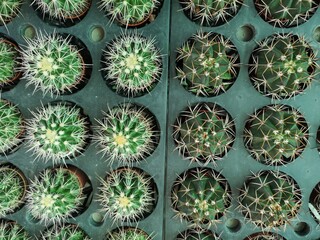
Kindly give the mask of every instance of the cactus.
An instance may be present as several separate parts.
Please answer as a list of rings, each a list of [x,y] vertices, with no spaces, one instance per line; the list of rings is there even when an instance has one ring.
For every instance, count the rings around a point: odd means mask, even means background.
[[[195,228],[197,229],[189,229],[181,233],[177,236],[176,240],[219,240],[220,238],[214,234],[214,233],[209,230],[204,229],[200,228]]]
[[[85,198],[81,184],[77,175],[66,168],[59,167],[52,169],[46,169],[41,173],[39,177],[31,181],[30,187],[26,194],[27,202],[27,210],[33,218],[40,220],[40,222],[46,224],[50,222],[54,224],[60,224],[66,221],[70,217],[78,212]]]
[[[206,103],[201,103],[189,108],[185,111],[181,113],[174,128],[173,136],[177,144],[176,149],[187,159],[192,161],[208,163],[211,162],[215,163],[215,160],[221,159],[229,150],[232,146],[235,139],[235,125],[229,114],[224,109],[217,105]]]
[[[308,20],[315,12],[318,6],[318,1],[314,0],[301,0],[297,1],[285,0],[255,0],[255,5],[260,16],[273,25],[279,27],[291,27],[296,26]]]
[[[252,54],[252,63],[249,71],[255,88],[266,96],[270,96],[274,99],[277,99],[293,97],[301,92],[309,86],[312,80],[316,76],[315,70],[319,68],[316,62],[317,58],[303,37],[298,37],[297,35],[287,34],[277,34],[262,41]]]
[[[116,20],[121,24],[127,26],[133,25],[134,26],[139,25],[143,23],[148,20],[153,12],[158,6],[161,3],[157,0],[128,0],[124,1],[118,0],[100,0],[100,8],[107,12],[107,14],[110,18],[111,23]]]
[[[5,25],[9,22],[20,13],[20,9],[23,2],[23,0],[4,0],[6,1],[2,1],[0,5],[0,23],[1,25]]]
[[[245,144],[248,150],[253,157],[260,162],[270,165],[281,165],[289,163],[299,156],[303,151],[308,142],[308,126],[302,114],[296,110],[286,105],[270,105],[256,111],[247,121],[244,133],[244,138]]]
[[[138,228],[126,227],[121,227],[123,228],[119,228],[112,231],[107,234],[107,240],[147,240],[151,240],[154,238],[150,235]]]
[[[261,233],[256,233],[249,236],[244,239],[245,240],[285,240],[285,238],[284,238],[280,235],[275,233],[267,232],[259,232]]]
[[[214,96],[226,91],[227,91],[234,82],[237,76],[239,69],[237,63],[239,56],[235,47],[230,40],[219,34],[199,32],[192,37],[188,41],[184,43],[182,47],[177,49],[177,65],[176,69],[178,78],[185,89],[198,96]]]
[[[160,52],[155,46],[156,42],[155,38],[152,39],[144,37],[136,32],[125,33],[117,37],[109,43],[106,50],[103,55],[104,66],[102,69],[103,73],[108,85],[115,91],[121,95],[134,97],[139,96],[151,91],[159,80],[161,73],[161,68],[162,62]]]
[[[291,177],[281,172],[273,171],[261,171],[248,178],[240,192],[239,199],[239,209],[249,221],[262,228],[268,230],[282,226],[286,227],[292,218],[296,217],[298,211],[302,203],[301,200],[301,193],[298,186]]]
[[[102,211],[105,212],[105,217],[110,217],[114,222],[119,221],[124,222],[135,222],[142,218],[153,210],[156,200],[156,192],[154,183],[151,177],[148,176],[143,172],[137,169],[127,168],[119,168],[119,169],[109,172],[105,180],[99,179],[102,185],[100,188],[100,192],[98,196],[98,200],[102,207]]]
[[[55,226],[49,229],[48,230],[41,234],[41,239],[44,240],[89,240],[92,238],[89,238],[87,234],[79,227],[77,225],[71,224],[65,224],[61,226]]]
[[[13,213],[19,207],[24,203],[24,199],[26,187],[26,181],[18,171],[18,169],[8,167],[7,165],[2,165],[0,168],[0,217],[7,215],[5,214]]]
[[[51,161],[54,163],[52,164],[63,162],[67,159],[75,157],[83,151],[87,143],[88,135],[88,120],[82,113],[80,108],[76,106],[72,106],[68,103],[61,102],[56,104],[50,104],[37,109],[37,112],[31,112],[34,118],[27,120],[27,135],[29,151],[33,151],[33,155],[35,155],[35,159],[41,159],[46,162]]]
[[[0,99],[0,153],[2,154],[6,154],[13,150],[17,145],[21,143],[22,139],[22,135],[24,131],[24,122],[22,118],[21,114],[19,110],[16,106],[9,102],[3,99]]]
[[[214,26],[222,24],[228,22],[232,17],[236,15],[239,9],[242,4],[243,0],[179,0],[182,6],[184,11],[189,15],[191,19],[197,22],[201,25],[208,26]]]
[[[104,117],[101,121],[97,120],[98,124],[96,128],[96,136],[95,134],[94,139],[104,156],[106,155],[111,164],[115,161],[129,165],[142,159],[151,154],[157,146],[159,133],[155,126],[155,118],[147,113],[144,108],[140,108],[132,104],[125,104],[109,109],[108,113],[104,113]]]
[[[44,34],[40,32],[35,38],[25,38],[27,45],[25,49],[21,52],[22,56],[22,64],[21,69],[24,73],[24,77],[27,81],[26,86],[34,85],[35,87],[34,91],[41,90],[44,95],[48,93],[52,96],[55,94],[61,94],[72,93],[72,90],[78,86],[84,79],[85,68],[87,67],[83,59],[77,46],[71,43],[72,37],[71,35],[63,36],[57,33],[49,34]]]
[[[181,220],[185,219],[191,222],[192,226],[200,226],[204,224],[210,226],[217,223],[222,216],[227,212],[227,208],[230,207],[231,201],[230,187],[224,177],[212,169],[206,168],[192,168],[180,175],[175,182],[172,189],[172,206],[177,215]]]
[[[31,238],[29,234],[19,225],[15,222],[9,221],[2,221],[0,224],[0,239],[3,240],[31,240]]]

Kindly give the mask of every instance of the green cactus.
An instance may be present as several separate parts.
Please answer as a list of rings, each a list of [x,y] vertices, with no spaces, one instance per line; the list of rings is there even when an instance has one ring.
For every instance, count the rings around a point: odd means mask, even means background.
[[[227,182],[221,174],[216,172],[212,169],[206,168],[192,168],[180,175],[175,182],[172,189],[172,207],[176,214],[181,220],[186,219],[194,226],[200,226],[204,224],[209,226],[218,222],[220,217],[222,217],[230,206],[231,200],[230,188]]]
[[[160,5],[160,1],[156,0],[128,0],[124,1],[120,0],[100,0],[100,8],[105,11],[110,18],[111,23],[116,20],[121,24],[126,26],[135,25],[133,26],[139,25],[143,23],[149,19],[156,8]]]
[[[235,139],[235,125],[230,115],[221,107],[217,105],[208,103],[200,103],[192,107],[189,106],[187,110],[181,113],[174,128],[173,136],[177,145],[176,149],[188,160],[205,163],[214,162],[222,158],[229,150],[232,146]]]
[[[207,33],[199,32],[193,36],[186,42],[184,43],[182,47],[177,49],[177,65],[176,69],[178,78],[185,89],[198,96],[214,96],[226,91],[227,91],[234,82],[237,76],[239,69],[237,63],[239,56],[235,47],[231,41],[220,34],[216,34],[211,32]]]
[[[266,232],[262,232],[258,233],[255,233],[245,238],[244,240],[285,240],[285,238],[284,238],[280,235],[276,233]]]
[[[156,127],[154,116],[150,115],[145,109],[132,104],[124,104],[119,106],[109,109],[108,113],[104,113],[104,117],[101,121],[97,120],[98,124],[96,128],[96,134],[93,139],[97,144],[104,156],[106,155],[111,164],[115,161],[129,165],[138,161],[150,155],[157,146],[159,138],[159,132]]]
[[[208,26],[213,26],[220,25],[225,23],[237,14],[238,11],[242,4],[243,0],[180,0],[181,6],[182,4],[183,9],[191,19],[195,21],[201,25]]]
[[[261,17],[267,21],[275,26],[280,27],[293,27],[305,22],[314,14],[317,9],[318,5],[318,1],[314,0],[301,0],[297,1],[287,0],[255,0],[255,5]]]
[[[286,105],[269,105],[258,110],[247,120],[244,136],[245,145],[252,156],[257,160],[262,163],[270,165],[282,165],[291,162],[302,153],[308,142],[308,126],[302,114],[293,108]]]
[[[75,88],[84,81],[85,69],[87,66],[77,46],[71,43],[72,37],[70,34],[65,37],[58,33],[46,34],[39,32],[35,38],[24,38],[28,45],[22,52],[22,64],[21,69],[27,82],[26,86],[35,85],[34,93],[37,90],[41,90],[44,95],[48,93],[52,96],[55,94],[59,95],[60,94],[72,93],[73,89]]]
[[[72,224],[65,224],[61,226],[54,226],[43,233],[41,235],[41,239],[44,240],[92,240],[88,236],[79,226]]]
[[[17,168],[6,165],[2,165],[0,168],[0,217],[7,215],[7,214],[15,212],[24,202],[24,200],[26,189],[27,182],[21,172]]]
[[[249,72],[255,88],[263,94],[272,98],[277,99],[293,97],[301,92],[308,87],[315,76],[316,75],[315,70],[319,68],[316,57],[312,50],[303,37],[298,37],[297,35],[287,34],[277,34],[262,41],[252,54],[252,62]]]
[[[3,240],[31,240],[31,238],[29,234],[19,225],[15,222],[9,221],[2,221],[0,224],[0,239]]]
[[[119,228],[112,231],[107,234],[107,240],[151,240],[154,238],[150,235],[138,228],[126,227],[121,227],[123,228]]]
[[[20,9],[23,2],[23,0],[4,0],[6,1],[2,1],[0,5],[0,25],[5,25],[9,22],[20,13]]]
[[[52,103],[37,109],[37,112],[31,112],[34,118],[27,120],[27,135],[29,151],[33,151],[33,155],[35,155],[35,159],[41,159],[46,162],[51,161],[54,163],[52,164],[63,162],[68,159],[75,157],[82,152],[87,144],[88,134],[89,134],[88,121],[80,108],[76,106],[72,106],[67,102],[61,102],[56,104]]]
[[[69,169],[62,167],[51,169],[45,169],[40,175],[32,181],[26,196],[27,200],[27,210],[33,218],[40,220],[40,222],[46,224],[52,222],[53,224],[62,223],[79,211],[84,200],[85,200],[85,196],[83,193],[83,188],[77,175]]]
[[[177,236],[176,240],[219,240],[220,238],[214,234],[214,233],[209,230],[200,228],[195,228],[197,229],[189,229],[181,233]]]
[[[291,177],[281,172],[273,171],[260,171],[252,176],[245,182],[244,187],[240,190],[240,194],[238,199],[239,203],[239,209],[249,221],[262,228],[268,230],[282,226],[286,227],[289,223],[291,219],[296,217],[297,213],[301,206],[301,193],[298,186]]]
[[[0,154],[7,154],[11,152],[14,148],[20,144],[22,140],[22,136],[24,132],[24,121],[19,110],[17,106],[16,106],[4,99],[0,99]]]
[[[119,221],[124,222],[135,222],[143,218],[147,214],[153,211],[156,200],[156,192],[155,185],[151,177],[148,176],[143,172],[137,169],[129,168],[119,168],[119,169],[109,172],[105,180],[100,179],[101,185],[98,200],[102,207],[102,211],[105,212],[105,216],[112,218],[113,222]]]
[[[104,66],[102,69],[104,77],[111,89],[124,96],[137,97],[145,94],[153,90],[160,78],[162,69],[161,70],[162,61],[160,51],[155,47],[156,42],[155,38],[152,39],[143,37],[142,35],[136,32],[124,33],[117,37],[109,43],[106,50],[103,54],[103,62]]]

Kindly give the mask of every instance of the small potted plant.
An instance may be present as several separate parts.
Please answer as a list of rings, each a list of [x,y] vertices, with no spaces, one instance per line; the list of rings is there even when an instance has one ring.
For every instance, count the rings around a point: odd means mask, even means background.
[[[181,233],[177,236],[176,240],[219,240],[220,238],[215,234],[209,230],[207,229],[200,228],[196,228],[194,229],[189,229]]]
[[[45,169],[38,177],[32,180],[26,196],[27,202],[26,204],[27,210],[31,217],[47,225],[50,223],[56,224],[65,222],[69,218],[81,214],[87,203],[89,194],[92,190],[88,177],[79,169],[71,165]]]
[[[54,102],[40,108],[39,108],[34,112],[32,111],[33,118],[27,120],[26,126],[27,132],[26,138],[28,142],[29,151],[32,151],[35,156],[35,159],[40,159],[46,162],[51,161],[53,164],[63,162],[68,159],[71,159],[77,156],[83,152],[88,143],[89,129],[89,119],[83,112],[81,108],[69,102]]]
[[[152,235],[148,235],[147,233],[142,230],[138,228],[128,227],[122,227],[113,230],[107,234],[107,240],[147,240],[151,240],[153,239]]]
[[[207,33],[199,32],[186,41],[182,46],[183,47],[177,49],[178,52],[176,62],[177,79],[179,79],[183,87],[188,91],[198,96],[210,97],[218,95],[228,90],[236,80],[239,70],[238,60],[239,58],[236,48],[230,40],[219,34],[209,32]]]
[[[172,188],[172,208],[178,218],[189,221],[192,226],[200,227],[204,225],[210,226],[216,224],[222,216],[226,214],[227,210],[231,204],[231,193],[229,184],[221,174],[209,168],[192,168],[179,175]]]
[[[5,0],[7,1],[2,1],[0,5],[0,25],[5,25],[8,23],[20,13],[20,9],[23,2],[23,0]]]
[[[13,221],[9,220],[1,219],[0,222],[0,236],[2,240],[30,240],[32,239],[30,235],[26,232],[24,228],[17,223]]]
[[[206,103],[200,103],[194,106],[189,106],[187,110],[182,112],[175,122],[173,136],[176,143],[176,148],[182,156],[186,159],[197,162],[207,164],[210,162],[215,163],[215,161],[221,159],[231,148],[235,139],[235,126],[233,120],[226,110],[216,104]]]
[[[74,224],[62,224],[64,225],[53,226],[42,233],[40,239],[43,240],[91,240],[91,238],[78,226]]]
[[[117,37],[107,45],[107,47],[102,56],[102,69],[103,76],[107,82],[107,85],[113,90],[123,96],[132,97],[136,97],[141,96],[153,90],[160,78],[162,69],[162,56],[156,46],[156,42],[155,38],[152,39],[143,37],[142,35],[136,32],[129,33],[124,33]]]
[[[108,173],[107,177],[104,179],[100,179],[101,184],[100,191],[98,195],[98,200],[102,208],[101,210],[105,213],[105,217],[110,217],[115,222],[119,221],[124,222],[136,222],[144,218],[154,210],[157,199],[157,190],[153,179],[140,169],[134,168],[121,167]]]
[[[98,147],[103,154],[109,160],[111,165],[115,161],[129,165],[137,162],[151,155],[157,146],[159,141],[159,131],[157,128],[157,123],[155,118],[152,114],[142,107],[138,107],[137,105],[129,104],[123,104],[110,109],[109,109],[107,113],[103,113],[104,117],[101,121],[97,119],[98,125],[95,129],[96,133],[93,138]]]

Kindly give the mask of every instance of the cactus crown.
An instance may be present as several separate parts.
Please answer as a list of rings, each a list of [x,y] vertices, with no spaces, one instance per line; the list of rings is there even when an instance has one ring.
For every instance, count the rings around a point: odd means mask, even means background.
[[[181,220],[185,219],[191,222],[195,226],[200,226],[204,224],[208,225],[215,224],[226,212],[231,203],[231,199],[230,188],[227,182],[221,174],[216,172],[212,169],[206,168],[192,168],[180,175],[175,182],[172,189],[172,206],[177,215]]]
[[[249,119],[246,124],[246,127],[244,133],[244,139],[246,147],[253,157],[260,162],[270,165],[281,165],[289,163],[299,156],[303,151],[308,142],[308,126],[302,114],[296,110],[286,105],[270,105],[256,111]]]
[[[111,232],[107,234],[107,240],[147,240],[151,240],[154,238],[150,235],[138,228],[127,227],[123,227],[114,230]]]
[[[66,159],[70,159],[81,153],[86,145],[88,134],[88,120],[82,113],[80,108],[72,105],[66,102],[64,103],[50,104],[46,106],[43,106],[36,111],[38,112],[31,112],[34,118],[27,120],[27,135],[29,150],[33,152],[37,159],[42,159],[46,162],[50,160],[54,163],[64,162]]]
[[[181,233],[177,236],[176,240],[219,240],[220,238],[214,234],[214,233],[209,230],[204,229],[200,228],[195,228],[197,229],[189,229]]]
[[[29,234],[19,225],[15,222],[7,221],[2,221],[0,224],[0,234],[1,240],[31,240],[31,238]]]
[[[155,184],[150,176],[148,176],[143,172],[137,169],[129,168],[119,168],[119,169],[109,172],[105,180],[100,179],[102,186],[100,187],[99,200],[103,210],[106,214],[105,216],[111,217],[115,223],[117,221],[126,222],[135,222],[145,217],[145,215],[153,210],[156,200],[156,193]]]
[[[6,100],[0,99],[0,152],[1,154],[5,154],[9,152],[21,142],[22,140],[21,138],[24,131],[23,123],[24,123],[20,112],[18,108]]]
[[[7,1],[2,1],[0,5],[0,24],[3,25],[10,21],[16,16],[20,13],[20,8],[23,2],[23,0],[5,0]]]
[[[49,229],[48,230],[41,234],[41,239],[46,240],[92,240],[88,236],[81,228],[76,225],[72,224],[65,224],[61,226],[55,226]]]
[[[249,71],[254,85],[260,92],[267,96],[277,99],[293,97],[301,92],[308,87],[315,76],[315,70],[319,68],[316,62],[316,56],[303,37],[299,37],[291,34],[279,34],[267,38],[259,44],[259,46],[253,51],[251,67]]]
[[[119,106],[109,109],[108,113],[104,113],[104,117],[101,121],[97,120],[99,125],[96,128],[96,133],[94,139],[104,156],[106,154],[111,165],[115,161],[122,163],[129,164],[129,165],[142,159],[150,155],[156,147],[158,143],[158,137],[159,133],[157,129],[156,130],[155,118],[147,112],[144,108],[140,108],[132,104],[124,104]]]
[[[60,167],[53,169],[47,169],[42,172],[39,177],[32,181],[26,197],[27,197],[27,209],[35,219],[38,219],[46,224],[49,222],[58,223],[62,223],[74,214],[78,212],[85,198],[83,194],[82,187],[76,174],[65,168]]]
[[[34,91],[39,89],[45,94],[50,93],[51,97],[55,94],[59,94],[72,93],[72,91],[77,85],[83,81],[86,66],[78,48],[78,47],[71,42],[73,38],[70,34],[65,37],[59,33],[48,34],[44,34],[40,32],[34,39],[26,38],[27,46],[22,52],[22,64],[21,68],[27,81],[27,86],[32,85],[36,86]]]
[[[183,9],[191,19],[195,21],[201,25],[208,26],[213,26],[220,25],[225,23],[229,20],[236,15],[243,1],[241,0],[180,0],[181,6],[182,4]]]
[[[255,0],[255,5],[261,17],[270,23],[278,27],[291,27],[296,26],[308,20],[317,9],[318,3],[316,0],[301,0],[297,1],[285,0]]]
[[[174,130],[173,136],[177,145],[176,149],[187,159],[198,162],[203,162],[206,164],[210,162],[215,162],[215,160],[220,159],[227,153],[232,146],[235,139],[235,127],[230,115],[224,109],[217,105],[212,105],[208,103],[202,103],[193,107],[189,107],[187,111],[182,112],[178,118]]]
[[[269,171],[261,171],[248,178],[248,179],[245,183],[243,189],[240,190],[239,202],[240,206],[239,207],[241,211],[249,221],[251,221],[258,226],[268,230],[274,228],[284,225],[284,228],[289,223],[290,219],[295,217],[301,205],[301,193],[298,186],[291,177],[281,172]]]
[[[182,85],[189,91],[198,96],[214,96],[222,93],[229,89],[234,82],[237,76],[239,70],[237,64],[239,56],[235,47],[230,40],[219,34],[215,34],[211,32],[207,33],[199,32],[186,42],[184,43],[182,47],[177,50],[177,78],[180,79]]]

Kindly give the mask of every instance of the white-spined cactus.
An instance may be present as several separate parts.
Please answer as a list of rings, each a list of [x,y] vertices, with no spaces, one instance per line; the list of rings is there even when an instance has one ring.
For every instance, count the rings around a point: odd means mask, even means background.
[[[0,4],[0,25],[5,25],[9,22],[20,13],[20,9],[23,2],[23,0],[2,0]]]
[[[12,221],[8,221],[2,220],[2,221],[0,224],[0,239],[3,240],[29,240],[33,239],[31,237],[25,229],[17,223]]]

